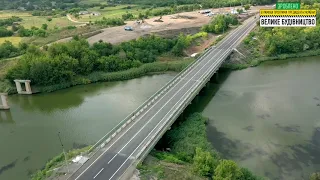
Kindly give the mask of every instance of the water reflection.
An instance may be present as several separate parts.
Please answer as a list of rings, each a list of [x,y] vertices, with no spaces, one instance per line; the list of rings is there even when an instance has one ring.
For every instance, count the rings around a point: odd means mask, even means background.
[[[21,107],[26,111],[32,112],[37,111],[43,112],[47,114],[60,110],[66,111],[66,110],[79,107],[85,100],[86,97],[101,95],[99,92],[100,91],[107,86],[109,89],[116,85],[116,83],[102,83],[100,84],[95,84],[92,86],[81,85],[76,87],[75,90],[70,92],[67,88],[59,91],[53,92],[48,95],[44,93],[40,94],[35,94],[31,96],[25,95],[19,95],[9,96],[10,103],[19,105]]]
[[[10,110],[0,110],[0,124],[3,123],[11,123],[9,124],[15,123],[12,117],[12,114]]]
[[[222,85],[203,111],[203,115],[210,119],[208,127],[208,137],[214,146],[224,157],[232,159],[236,161],[241,165],[250,169],[259,175],[274,180],[296,180],[309,179],[310,174],[320,170],[320,93],[320,86],[319,82],[320,72],[320,57],[313,57],[306,61],[275,61],[258,67],[232,72],[227,79]]]

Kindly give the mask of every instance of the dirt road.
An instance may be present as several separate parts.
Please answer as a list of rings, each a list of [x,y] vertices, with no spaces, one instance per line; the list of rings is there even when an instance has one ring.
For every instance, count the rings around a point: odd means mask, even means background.
[[[120,26],[102,29],[103,32],[88,38],[90,44],[97,42],[101,40],[115,44],[134,39],[141,36],[148,34],[155,33],[159,33],[164,34],[173,30],[179,31],[181,29],[186,29],[200,27],[210,22],[211,18],[197,12],[197,11],[192,12],[186,12],[170,15],[163,16],[161,20],[164,22],[153,22],[160,17],[149,18],[151,19],[146,19],[144,23],[139,24],[134,21],[130,21],[126,22],[126,26],[132,26],[134,29],[134,31],[125,31],[124,26]],[[266,6],[257,6],[252,8],[247,12],[251,13],[255,13],[259,11],[259,9],[266,9],[272,7]],[[213,12],[216,13],[230,12],[232,8],[228,7],[229,8],[212,9]],[[68,41],[72,38],[68,38],[57,41],[62,42]],[[236,9],[241,7],[235,7]]]

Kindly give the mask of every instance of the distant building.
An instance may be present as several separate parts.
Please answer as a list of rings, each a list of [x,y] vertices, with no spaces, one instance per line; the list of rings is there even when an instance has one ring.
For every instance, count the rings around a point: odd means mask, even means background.
[[[85,15],[90,13],[87,11],[81,11],[80,10],[79,15]]]
[[[92,12],[91,15],[94,16],[100,16],[102,14],[98,12]]]

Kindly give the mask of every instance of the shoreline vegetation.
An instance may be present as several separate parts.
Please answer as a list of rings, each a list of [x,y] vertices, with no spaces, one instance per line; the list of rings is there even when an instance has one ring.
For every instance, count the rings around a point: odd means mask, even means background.
[[[185,35],[181,34],[177,37],[172,39],[168,39],[153,35],[141,37],[135,40],[124,42],[119,45],[114,45],[100,41],[91,45],[85,40],[76,36],[73,40],[65,43],[59,43],[40,49],[34,46],[28,47],[25,54],[18,59],[9,61],[3,61],[0,65],[0,73],[1,77],[0,86],[0,91],[12,94],[16,93],[13,81],[15,79],[27,79],[31,80],[33,92],[49,92],[77,85],[94,83],[104,81],[115,81],[126,80],[135,78],[152,73],[162,73],[166,71],[171,71],[180,72],[195,59],[184,56],[185,50],[196,41],[206,39],[208,35],[204,31],[193,35]]]
[[[60,154],[54,157],[46,163],[44,167],[40,170],[39,170],[32,175],[31,174],[31,179],[34,180],[43,180],[46,178],[51,176],[52,175],[59,175],[59,173],[54,171],[58,168],[64,166],[65,161],[65,157],[63,153]],[[83,153],[88,151],[91,147],[92,146],[88,146],[80,149],[74,149],[67,152],[66,153],[66,157],[69,162],[75,157],[82,154]]]

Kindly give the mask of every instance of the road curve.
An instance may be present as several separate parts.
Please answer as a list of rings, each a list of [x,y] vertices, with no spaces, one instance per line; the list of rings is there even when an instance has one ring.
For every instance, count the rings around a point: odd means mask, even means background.
[[[193,66],[191,70],[186,73],[183,78],[181,78],[162,95],[154,104],[149,106],[145,111],[140,114],[135,122],[129,125],[125,132],[121,133],[114,138],[114,141],[110,142],[105,151],[97,156],[91,159],[69,178],[73,180],[114,180],[119,179],[122,175],[129,167],[133,161],[149,140],[153,140],[153,136],[161,131],[162,126],[168,121],[170,115],[174,112],[176,108],[188,98],[191,89],[200,84],[198,83],[203,81],[205,76],[217,70],[230,53],[237,45],[250,31],[255,25],[257,19],[251,18],[243,25],[239,27],[231,33],[216,46],[211,48],[205,56],[199,59],[197,63]]]

